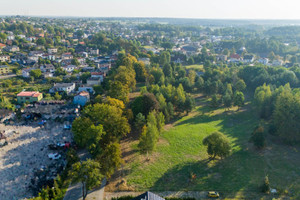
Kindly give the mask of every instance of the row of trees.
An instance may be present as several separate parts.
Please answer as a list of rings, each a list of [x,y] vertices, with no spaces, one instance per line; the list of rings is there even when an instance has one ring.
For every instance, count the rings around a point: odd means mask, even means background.
[[[300,141],[299,123],[300,115],[300,94],[299,89],[291,89],[290,85],[286,84],[285,86],[281,86],[275,89],[268,85],[264,84],[255,90],[254,98],[254,102],[257,110],[261,118],[271,120],[272,124],[270,127],[270,132],[279,136],[289,142],[294,143]]]

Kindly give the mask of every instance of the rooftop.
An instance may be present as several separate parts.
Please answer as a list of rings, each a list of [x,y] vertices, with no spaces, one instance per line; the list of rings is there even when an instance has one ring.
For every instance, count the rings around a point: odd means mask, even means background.
[[[16,95],[19,97],[37,97],[41,95],[43,93],[39,93],[38,91],[22,91],[24,92],[20,92],[20,93]]]
[[[82,92],[78,93],[78,95],[83,96],[89,96],[89,93],[85,91],[80,91]]]

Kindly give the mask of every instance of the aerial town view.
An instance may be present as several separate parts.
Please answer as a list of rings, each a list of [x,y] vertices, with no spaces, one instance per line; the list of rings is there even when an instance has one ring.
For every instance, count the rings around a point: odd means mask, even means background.
[[[209,2],[190,0],[143,0],[51,0],[1,0],[0,12],[0,200],[206,200],[210,199],[237,200],[300,200],[300,22],[299,3],[294,0],[254,1],[246,2],[235,0],[225,1],[217,0]]]

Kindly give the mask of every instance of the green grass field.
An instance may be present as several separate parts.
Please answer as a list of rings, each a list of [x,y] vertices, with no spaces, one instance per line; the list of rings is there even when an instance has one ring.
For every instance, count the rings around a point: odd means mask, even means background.
[[[272,188],[276,188],[282,190],[288,190],[290,196],[297,196],[297,191],[300,191],[300,164],[299,153],[297,148],[271,142],[272,138],[267,137],[268,143],[268,147],[263,151],[257,151],[249,141],[251,133],[258,122],[257,118],[252,112],[249,105],[239,111],[234,108],[230,112],[225,112],[222,108],[215,110],[209,109],[205,98],[198,100],[199,105],[193,113],[177,121],[171,126],[167,124],[167,130],[162,135],[159,140],[156,151],[151,156],[150,161],[146,161],[145,155],[140,155],[137,150],[137,145],[138,141],[132,141],[126,151],[130,158],[124,158],[127,163],[123,169],[122,177],[126,179],[128,185],[138,191],[142,190],[163,191],[201,191],[216,190],[222,193],[222,197],[239,199],[244,196],[252,198],[262,195],[259,188],[262,183],[264,176],[268,173],[270,182]],[[203,138],[215,131],[219,131],[224,133],[229,139],[233,148],[230,156],[222,160],[210,161],[206,152],[206,148],[202,144]],[[193,172],[197,177],[195,181],[191,182],[190,178]]]
[[[203,65],[189,65],[184,67],[188,68],[187,69],[202,70],[203,69]]]

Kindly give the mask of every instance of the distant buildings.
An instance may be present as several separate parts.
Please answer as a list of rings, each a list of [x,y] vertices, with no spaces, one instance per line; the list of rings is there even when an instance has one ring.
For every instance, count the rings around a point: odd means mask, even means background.
[[[90,101],[90,94],[88,92],[84,91],[81,92],[74,97],[73,102],[75,104],[83,106],[87,104],[86,103]]]
[[[62,55],[62,60],[68,60],[73,59],[73,55],[70,53],[65,53],[63,54]]]
[[[30,103],[34,103],[39,101],[43,98],[43,94],[36,91],[24,91],[17,94],[17,102],[20,103],[26,103],[24,102]]]
[[[98,55],[99,53],[99,49],[94,49],[96,50],[91,49],[90,52],[90,54],[94,55]]]
[[[75,83],[55,83],[53,87],[49,90],[49,93],[62,92],[66,92],[67,94],[71,93],[75,91]]]
[[[243,59],[244,63],[250,63],[254,62],[254,55],[248,54],[246,55],[245,55]]]
[[[267,58],[261,58],[257,61],[260,63],[264,65],[267,65],[269,63],[269,59]]]
[[[22,77],[27,78],[31,77],[30,76],[30,71],[34,69],[35,68],[25,68],[27,69],[23,69],[22,72]]]
[[[10,71],[9,66],[5,65],[0,65],[0,75],[4,75],[9,73]]]
[[[62,67],[65,71],[69,73],[73,72],[76,68],[76,66],[74,65],[67,65],[69,66],[64,66]]]
[[[101,78],[97,77],[91,77],[87,79],[87,84],[88,86],[99,85],[101,84]]]
[[[100,78],[100,82],[103,82],[105,75],[105,73],[101,72],[91,72],[91,78]]]
[[[49,54],[53,54],[57,53],[57,48],[50,48],[47,50]]]
[[[151,63],[150,62],[150,58],[138,58],[138,61],[140,61],[144,63],[146,65],[150,65]]]
[[[2,62],[6,62],[10,60],[10,56],[6,55],[0,55],[0,61]]]
[[[44,73],[48,72],[52,73],[55,72],[55,67],[51,64],[45,64],[40,66],[40,70]]]
[[[11,52],[15,52],[20,51],[19,47],[17,46],[8,46],[4,49],[7,51]]]

